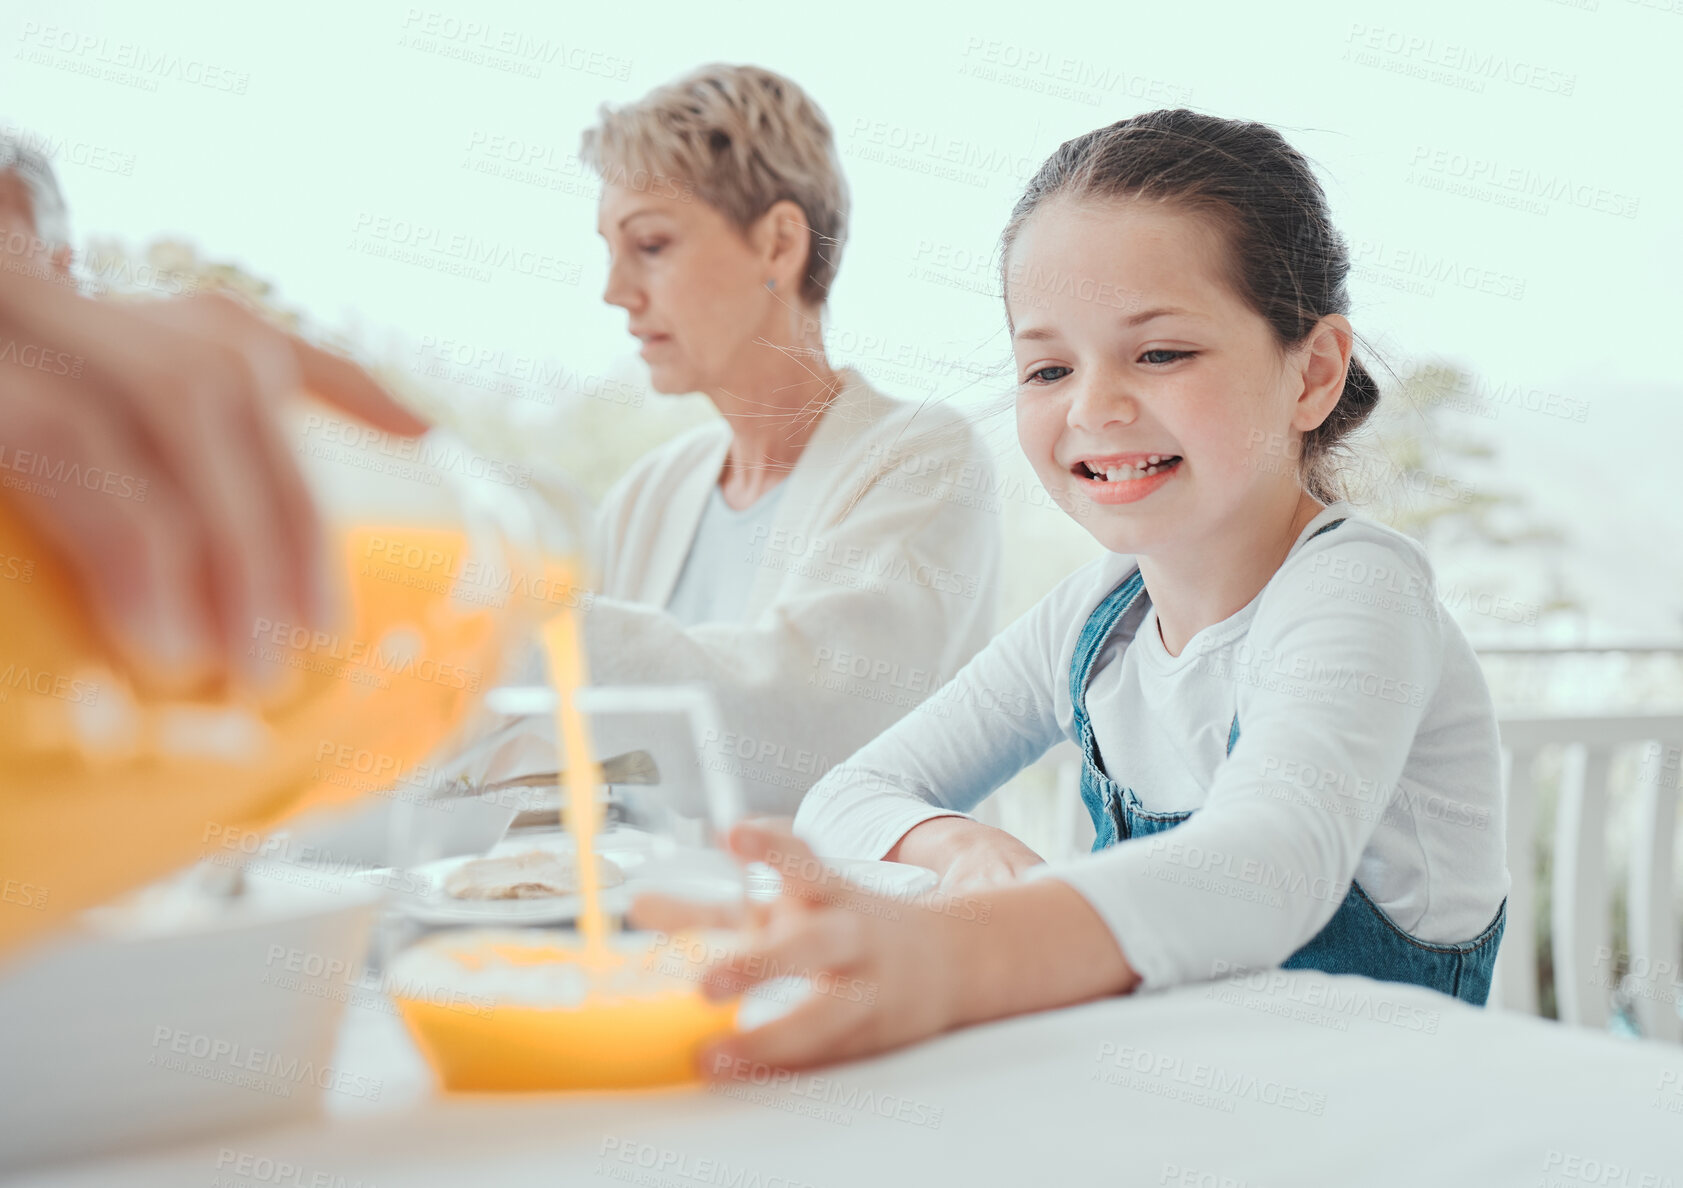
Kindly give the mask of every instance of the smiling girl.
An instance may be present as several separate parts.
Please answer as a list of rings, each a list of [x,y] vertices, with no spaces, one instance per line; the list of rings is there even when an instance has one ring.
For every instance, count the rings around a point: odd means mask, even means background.
[[[1378,387],[1352,354],[1347,253],[1306,160],[1269,127],[1177,110],[1146,113],[1066,142],[1039,170],[1003,232],[1005,296],[1016,362],[1019,441],[1048,490],[1108,549],[1004,631],[932,699],[820,781],[803,802],[794,830],[821,853],[922,863],[971,896],[893,912],[863,910],[863,893],[836,894],[798,839],[744,827],[732,836],[739,853],[780,863],[787,891],[748,954],[712,974],[717,992],[735,991],[777,970],[825,970],[879,987],[873,1005],[816,995],[782,1019],[730,1039],[726,1055],[793,1065],[869,1052],[981,1019],[1278,965],[1420,984],[1480,1005],[1487,997],[1508,891],[1495,714],[1472,650],[1437,601],[1429,561],[1415,542],[1358,514],[1340,498],[1332,453],[1376,406]],[[1097,831],[1093,854],[1050,866],[1014,838],[964,815],[1009,777],[1066,737],[1082,750],[1081,797]]]

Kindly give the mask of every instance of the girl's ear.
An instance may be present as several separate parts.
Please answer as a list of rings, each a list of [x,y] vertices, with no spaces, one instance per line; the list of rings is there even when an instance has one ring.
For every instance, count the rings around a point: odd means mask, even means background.
[[[766,280],[775,280],[775,291],[798,294],[807,269],[807,260],[811,243],[811,231],[804,212],[798,203],[785,199],[774,203],[756,223],[755,244],[763,254],[767,270]]]
[[[1291,424],[1298,432],[1308,433],[1321,425],[1335,408],[1342,394],[1353,346],[1353,328],[1344,315],[1330,314],[1321,319],[1298,352],[1301,386]]]

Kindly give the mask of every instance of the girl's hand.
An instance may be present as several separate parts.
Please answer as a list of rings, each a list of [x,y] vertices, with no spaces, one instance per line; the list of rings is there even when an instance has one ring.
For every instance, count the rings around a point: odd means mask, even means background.
[[[1010,833],[963,817],[949,816],[924,821],[907,832],[887,855],[887,859],[927,867],[941,876],[940,892],[951,893],[1013,883],[1027,870],[1046,861]]]
[[[745,823],[731,830],[730,847],[744,861],[764,861],[780,872],[783,893],[771,904],[751,904],[745,947],[709,970],[701,984],[708,997],[723,1000],[773,978],[804,977],[813,987],[811,995],[778,1019],[715,1043],[702,1057],[702,1073],[719,1080],[753,1077],[766,1067],[799,1068],[865,1056],[906,1045],[963,1025],[1130,991],[1140,981],[1103,921],[1075,889],[1054,879],[1035,880],[973,897],[922,896],[915,904],[864,892],[824,865],[784,826]],[[667,931],[742,923],[738,912],[647,894],[631,910],[635,926]]]
[[[978,925],[986,922],[986,903],[937,901],[928,907],[871,894],[852,885],[816,858],[805,844],[783,828],[744,823],[731,830],[729,844],[740,860],[765,862],[780,873],[783,894],[770,905],[752,905],[753,925],[745,934],[746,946],[709,970],[702,984],[709,999],[737,996],[757,984],[782,977],[805,977],[814,986],[811,995],[782,1017],[719,1042],[703,1055],[702,1072],[717,1080],[745,1074],[758,1065],[797,1068],[879,1052],[933,1036],[965,1021],[961,991],[979,971],[970,968],[972,952],[983,947]],[[659,896],[644,896],[632,907],[635,926],[666,931],[726,923],[717,910]]]

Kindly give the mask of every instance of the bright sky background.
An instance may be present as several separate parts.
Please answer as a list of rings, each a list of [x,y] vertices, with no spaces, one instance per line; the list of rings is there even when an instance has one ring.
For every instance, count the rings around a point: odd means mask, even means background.
[[[1317,163],[1357,263],[1354,320],[1359,331],[1402,352],[1455,358],[1489,383],[1558,394],[1588,408],[1582,423],[1508,407],[1474,426],[1500,446],[1502,477],[1572,535],[1571,557],[1604,637],[1683,638],[1683,562],[1675,529],[1683,392],[1675,374],[1683,264],[1683,167],[1677,152],[1683,0],[1412,0],[1408,3],[928,5],[872,0],[838,6],[710,0],[707,4],[293,3],[250,10],[224,3],[134,5],[6,0],[0,14],[0,121],[44,136],[56,152],[76,236],[187,234],[211,257],[237,259],[329,326],[354,322],[413,342],[431,334],[565,361],[590,375],[635,367],[622,313],[599,302],[606,256],[594,232],[594,199],[570,156],[600,102],[629,100],[703,60],[751,61],[793,76],[822,104],[836,128],[856,210],[832,306],[832,354],[906,396],[929,365],[894,366],[900,351],[985,369],[1007,357],[1002,315],[991,286],[993,243],[1025,176],[1064,138],[1136,112],[1174,104],[1273,123]],[[367,227],[388,218],[553,256],[560,282],[497,270],[483,283],[367,254]],[[1485,179],[1525,177],[1555,194],[1514,210],[1490,199],[1513,194]],[[526,176],[495,176],[498,137],[535,156]],[[963,180],[936,179],[919,169],[949,152],[974,163]],[[937,375],[940,393],[978,400],[1004,389]],[[530,57],[493,48],[510,42],[539,49],[538,78],[507,70]],[[1062,63],[1073,95],[1047,94]],[[1497,291],[1461,290],[1446,272]]]

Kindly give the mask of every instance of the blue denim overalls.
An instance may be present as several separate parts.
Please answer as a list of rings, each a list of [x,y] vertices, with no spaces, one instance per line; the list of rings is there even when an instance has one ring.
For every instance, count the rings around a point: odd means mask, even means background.
[[[1334,974],[1360,974],[1379,980],[1418,984],[1481,1006],[1487,1001],[1497,951],[1505,924],[1505,899],[1490,924],[1473,940],[1449,944],[1422,942],[1404,931],[1353,881],[1340,906],[1322,930],[1281,964],[1285,969],[1314,969]],[[1083,758],[1081,794],[1096,829],[1095,851],[1122,841],[1166,831],[1186,820],[1196,810],[1162,813],[1144,810],[1133,789],[1120,787],[1105,774],[1085,706],[1085,694],[1091,670],[1113,630],[1126,616],[1121,643],[1127,646],[1150,605],[1137,569],[1103,600],[1090,616],[1076,644],[1070,675],[1075,730]],[[1239,722],[1235,714],[1225,750],[1230,755],[1239,737]],[[1344,522],[1336,519],[1313,534],[1318,535]]]

